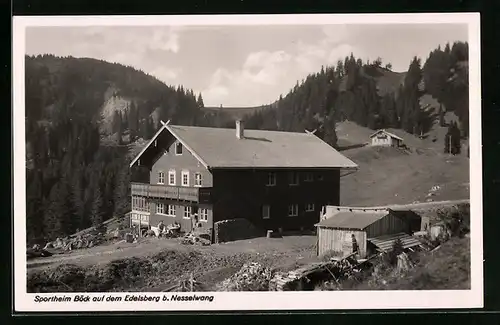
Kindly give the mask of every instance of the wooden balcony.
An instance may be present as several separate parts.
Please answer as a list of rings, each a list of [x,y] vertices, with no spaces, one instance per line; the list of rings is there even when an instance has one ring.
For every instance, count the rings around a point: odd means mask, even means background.
[[[158,198],[180,200],[191,201],[201,203],[211,203],[211,188],[197,187],[190,187],[174,186],[162,185],[139,183],[132,182],[131,185],[131,194],[134,196],[142,196],[152,198]]]

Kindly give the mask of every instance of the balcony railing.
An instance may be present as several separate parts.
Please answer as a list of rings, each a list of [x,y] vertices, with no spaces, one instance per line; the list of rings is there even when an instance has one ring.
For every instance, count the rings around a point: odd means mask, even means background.
[[[209,203],[211,195],[211,188],[195,187],[170,186],[166,185],[160,185],[140,183],[131,183],[131,194],[134,196],[141,196],[153,198],[163,198],[181,200],[192,201],[202,203]]]

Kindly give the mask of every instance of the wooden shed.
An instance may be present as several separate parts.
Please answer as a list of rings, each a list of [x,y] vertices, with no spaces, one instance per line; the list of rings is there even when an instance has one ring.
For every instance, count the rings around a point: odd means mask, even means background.
[[[345,256],[353,252],[352,242],[355,237],[358,247],[358,256],[365,259],[369,254],[367,246],[368,240],[379,236],[410,232],[410,225],[405,219],[388,209],[366,210],[351,210],[353,209],[325,215],[323,219],[317,224],[318,248],[318,255],[321,256],[328,252],[333,252],[337,254]]]

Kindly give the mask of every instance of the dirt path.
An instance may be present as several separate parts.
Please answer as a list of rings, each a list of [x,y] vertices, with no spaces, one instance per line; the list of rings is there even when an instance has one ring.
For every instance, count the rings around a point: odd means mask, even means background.
[[[287,269],[312,259],[317,259],[315,247],[316,236],[287,236],[282,238],[258,238],[208,246],[188,246],[180,244],[179,240],[169,239],[146,238],[142,242],[134,244],[120,244],[95,247],[66,254],[32,260],[28,264],[28,289],[32,292],[56,292],[65,291],[69,287],[77,291],[99,292],[104,291],[164,291],[185,277],[191,275],[202,284],[202,291],[210,289],[239,270],[244,263],[255,262],[271,268]]]
[[[59,254],[44,258],[36,258],[27,262],[27,266],[29,270],[52,267],[62,264],[74,264],[82,266],[100,264],[123,258],[150,256],[166,250],[195,251],[199,251],[217,255],[218,256],[228,256],[236,254],[243,254],[247,253],[252,254],[297,254],[304,251],[308,258],[314,251],[313,247],[316,240],[315,236],[288,236],[281,238],[257,238],[207,246],[188,246],[180,244],[180,239],[170,239],[144,238],[140,243],[124,243],[99,246],[87,249],[75,250],[66,254]]]

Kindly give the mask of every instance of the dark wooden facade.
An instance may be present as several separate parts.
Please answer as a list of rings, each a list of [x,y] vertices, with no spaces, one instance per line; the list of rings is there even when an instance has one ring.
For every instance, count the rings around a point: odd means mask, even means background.
[[[246,218],[259,228],[267,230],[298,230],[302,228],[313,229],[319,218],[319,211],[324,204],[339,204],[339,186],[340,174],[338,170],[294,170],[286,169],[248,170],[238,169],[230,170],[222,169],[213,171],[214,179],[214,185],[212,192],[215,222],[226,219],[239,218]],[[276,177],[276,184],[272,186],[267,185],[269,173],[274,173]],[[290,185],[290,173],[296,173],[298,177],[298,185]],[[290,205],[297,205],[297,215],[289,216]],[[269,218],[264,218],[264,213],[268,206]],[[309,175],[313,175],[310,180],[306,180]],[[313,210],[307,211],[307,205]]]
[[[131,182],[132,204],[131,218],[136,221],[141,218],[143,226],[157,226],[161,220],[167,225],[176,221],[180,224],[183,231],[191,231],[193,221],[186,215],[197,212],[201,228],[208,230],[213,229],[215,222],[228,219],[245,218],[261,230],[289,230],[312,229],[319,220],[319,211],[323,205],[339,205],[340,169],[286,169],[282,168],[264,169],[241,168],[237,169],[216,169],[208,170],[196,157],[183,147],[181,155],[176,152],[178,141],[166,131],[154,144],[155,148],[141,158],[143,166],[149,169],[149,181]],[[271,173],[275,175],[274,185],[267,184]],[[188,184],[182,183],[184,173],[190,176]],[[169,173],[175,174],[175,182],[171,185]],[[201,184],[195,184],[195,177],[201,177]],[[296,175],[293,183],[291,174]],[[169,205],[175,207],[169,209]]]

